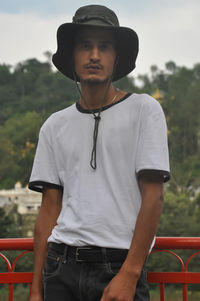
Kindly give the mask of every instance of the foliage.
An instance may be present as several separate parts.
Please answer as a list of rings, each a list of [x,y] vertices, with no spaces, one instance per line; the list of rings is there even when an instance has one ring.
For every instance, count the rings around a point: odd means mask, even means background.
[[[12,70],[10,66],[4,65],[0,65],[0,143],[0,189],[4,189],[12,188],[17,181],[21,181],[23,186],[27,184],[30,174],[33,160],[37,143],[39,129],[42,124],[49,115],[58,110],[62,109],[71,104],[78,98],[78,93],[73,82],[67,79],[59,73],[52,72],[51,68],[49,63],[42,63],[35,59],[30,59],[17,65]]]
[[[158,236],[199,236],[200,195],[197,194],[200,183],[200,93],[200,64],[196,64],[193,68],[180,67],[171,61],[166,63],[165,70],[161,70],[155,65],[151,67],[150,74],[139,75],[136,82],[134,78],[126,77],[114,83],[116,87],[129,92],[154,94],[159,91],[157,99],[161,104],[165,113],[168,127],[168,134],[171,171],[171,181],[167,184],[164,209],[158,229]],[[49,60],[49,53],[47,53],[47,62],[42,63],[33,58],[20,63],[13,67],[8,65],[0,65],[0,169],[0,189],[11,189],[17,181],[21,181],[22,185],[26,185],[28,181],[36,148],[39,130],[41,125],[49,115],[70,105],[80,97],[75,84],[58,72],[52,70]],[[14,215],[5,216],[4,212],[0,208],[0,231],[1,237],[15,237],[20,236],[20,219]],[[163,269],[164,260],[167,266],[178,270],[178,265],[169,259],[164,259],[157,253],[159,260],[153,257],[148,265]],[[15,216],[13,223],[9,220],[11,216]],[[14,223],[19,227],[12,228]],[[137,84],[139,80],[141,85]]]
[[[191,69],[184,67],[179,67],[172,61],[166,63],[165,70],[159,70],[157,66],[151,66],[151,75],[140,75],[139,78],[142,84],[141,90],[153,95],[158,88],[161,96],[159,100],[165,113],[168,127],[168,135],[170,156],[171,172],[171,180],[169,184],[169,189],[174,192],[178,191],[178,192],[190,189],[193,194],[200,183],[199,161],[200,147],[200,90],[200,64],[197,64]]]
[[[0,142],[1,146],[0,153],[0,188],[6,188],[13,187],[17,181],[21,181],[23,185],[27,184],[31,168],[37,142],[38,132],[40,127],[42,123],[42,118],[38,113],[34,112],[27,112],[24,114],[16,114],[5,122],[4,125],[0,126]]]
[[[40,62],[36,59],[30,59],[19,63],[14,67],[7,65],[0,65],[0,143],[1,147],[0,152],[0,189],[13,187],[14,183],[20,180],[24,186],[28,181],[34,156],[40,126],[49,115],[70,105],[80,97],[76,87],[73,81],[68,79],[58,72],[53,71],[50,64],[50,54],[46,52],[47,62]],[[200,77],[200,64],[196,64],[192,69],[177,66],[174,62],[170,61],[165,64],[165,70],[161,70],[155,65],[151,66],[150,74],[139,75],[136,82],[140,81],[140,86],[135,84],[135,79],[130,77],[126,77],[114,83],[116,87],[129,92],[154,94],[158,89],[161,95],[159,100],[165,112],[168,126],[171,170],[171,180],[168,189],[174,192],[190,189],[193,194],[200,183],[199,167],[200,141],[200,87],[199,83]]]
[[[10,238],[14,236],[15,237],[19,236],[18,235],[18,230],[16,228],[14,223],[13,222],[13,216],[11,215],[7,215],[3,208],[0,207],[0,238]]]

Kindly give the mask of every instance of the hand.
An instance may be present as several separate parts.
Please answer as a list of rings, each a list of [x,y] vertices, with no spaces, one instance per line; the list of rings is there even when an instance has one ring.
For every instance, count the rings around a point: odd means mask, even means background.
[[[134,280],[130,275],[120,271],[116,276],[112,279],[104,290],[102,297],[100,301],[133,301],[135,293],[136,287],[136,280],[134,284]]]

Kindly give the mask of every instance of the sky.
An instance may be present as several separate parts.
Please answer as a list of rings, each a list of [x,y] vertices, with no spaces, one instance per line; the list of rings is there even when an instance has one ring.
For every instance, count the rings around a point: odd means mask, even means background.
[[[132,76],[141,74],[150,73],[150,66],[157,65],[160,69],[164,69],[166,62],[173,61],[179,66],[185,66],[191,69],[196,63],[200,63],[200,0],[113,0],[109,1],[103,0],[99,1],[71,0],[0,0],[0,35],[1,39],[0,48],[0,64],[9,64],[13,66],[27,59],[36,58],[41,61],[47,60],[44,54],[47,50],[53,53],[57,50],[56,37],[56,31],[60,24],[70,22],[76,10],[81,6],[92,4],[100,4],[108,7],[115,11],[119,19],[121,26],[130,27],[136,31],[139,37],[140,44],[140,48],[135,70]]]

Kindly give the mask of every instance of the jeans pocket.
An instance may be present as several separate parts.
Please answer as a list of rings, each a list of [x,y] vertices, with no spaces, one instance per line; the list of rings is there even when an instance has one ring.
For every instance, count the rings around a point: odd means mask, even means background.
[[[49,249],[47,255],[44,268],[44,279],[55,276],[59,271],[61,264],[61,255],[59,255],[56,251]]]
[[[124,262],[109,262],[106,264],[107,268],[107,272],[112,275],[114,276],[117,275],[117,274],[119,271],[123,263]]]

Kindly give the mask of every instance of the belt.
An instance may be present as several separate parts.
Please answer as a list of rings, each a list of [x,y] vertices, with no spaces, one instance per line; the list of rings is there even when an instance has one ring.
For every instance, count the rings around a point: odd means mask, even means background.
[[[50,249],[52,249],[56,251],[60,254],[64,254],[66,258],[70,257],[71,258],[78,262],[123,262],[126,258],[128,251],[127,249],[104,248],[100,247],[92,246],[82,246],[80,247],[70,246],[63,243],[59,244],[52,242],[51,241],[48,245]]]

